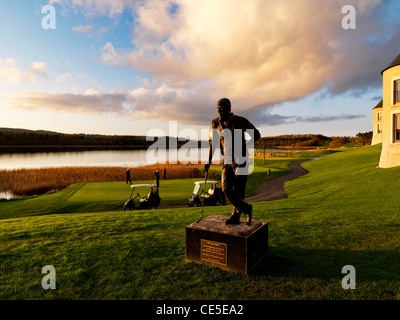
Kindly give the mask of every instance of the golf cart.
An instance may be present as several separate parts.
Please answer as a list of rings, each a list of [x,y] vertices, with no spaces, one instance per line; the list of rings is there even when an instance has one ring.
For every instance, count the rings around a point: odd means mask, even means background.
[[[226,205],[226,199],[221,187],[216,186],[220,183],[217,181],[198,181],[194,182],[195,186],[193,191],[193,195],[189,198],[188,203],[190,207],[194,207],[202,205],[202,200],[204,201],[203,205],[215,206]],[[204,189],[210,187],[207,193]]]
[[[155,209],[159,206],[160,202],[159,192],[157,186],[154,184],[137,184],[135,185],[131,185],[132,191],[130,197],[126,202],[124,206],[124,211],[128,211],[138,209]],[[138,192],[134,199],[132,199],[133,191],[134,193],[135,188],[150,188],[150,192],[146,195],[142,197]],[[134,201],[136,198],[140,198],[139,203],[138,205],[135,205]]]

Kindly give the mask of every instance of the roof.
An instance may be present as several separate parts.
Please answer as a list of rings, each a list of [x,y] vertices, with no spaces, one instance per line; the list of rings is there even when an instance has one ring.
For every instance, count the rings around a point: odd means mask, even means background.
[[[388,69],[389,69],[395,66],[400,65],[400,54],[395,58],[397,59],[394,59],[390,65],[381,72],[381,74]]]
[[[383,107],[383,98],[382,100],[372,109],[381,108]]]

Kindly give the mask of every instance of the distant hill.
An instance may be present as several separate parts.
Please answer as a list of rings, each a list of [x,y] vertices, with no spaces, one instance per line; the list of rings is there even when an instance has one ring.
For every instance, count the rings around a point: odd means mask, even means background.
[[[96,147],[100,148],[109,147],[127,147],[137,149],[141,149],[146,148],[154,143],[154,141],[146,141],[146,136],[111,135],[89,134],[67,134],[50,131],[40,130],[32,130],[16,128],[4,128],[0,128],[0,147],[54,147],[80,147],[91,148]],[[186,142],[178,142],[179,145]]]
[[[31,149],[36,149],[40,147],[47,148],[64,148],[68,147],[85,149],[98,148],[115,148],[146,149],[155,142],[153,141],[146,141],[146,136],[112,135],[88,134],[66,134],[43,130],[32,130],[16,128],[0,128],[0,147],[3,151],[7,148],[25,147],[34,147]],[[363,144],[370,144],[372,137],[372,130],[371,132],[359,133],[354,137],[329,137],[322,135],[309,134],[297,135],[283,135],[271,137],[263,137],[255,143],[255,148],[260,149],[266,147],[306,147],[311,146],[315,147],[322,146],[337,146],[354,143]],[[187,141],[177,141],[178,147],[186,143]],[[168,138],[167,140],[167,148],[168,146]]]
[[[30,133],[45,134],[58,134],[57,132],[42,130],[33,130],[17,128],[10,128],[0,127],[0,132],[4,132],[21,133]]]
[[[304,146],[318,146],[329,145],[331,138],[322,135],[306,134],[301,135],[283,135],[271,137],[264,137],[259,140],[256,144],[256,148],[258,148],[265,145],[269,147],[280,146],[295,146],[299,147]]]
[[[363,145],[367,145],[371,144],[372,136],[372,131],[363,133],[359,133],[354,137],[345,136],[339,137],[328,137],[323,135],[311,134],[287,135],[283,135],[271,137],[263,137],[255,143],[255,148],[260,149],[264,148],[285,147],[319,147],[323,146],[338,147],[342,145],[355,144]]]

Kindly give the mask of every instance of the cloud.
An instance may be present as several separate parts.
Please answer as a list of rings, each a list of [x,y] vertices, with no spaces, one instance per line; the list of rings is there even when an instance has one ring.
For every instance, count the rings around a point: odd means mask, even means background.
[[[72,112],[80,114],[116,114],[122,116],[127,116],[129,108],[125,108],[130,105],[129,96],[125,93],[118,92],[102,93],[92,89],[88,89],[84,94],[76,93],[39,92],[20,92],[12,96],[0,96],[1,99],[8,107],[16,109],[23,109],[33,111],[37,111],[50,110],[58,112]]]
[[[13,58],[4,59],[0,57],[0,81],[6,83],[6,84],[17,85],[24,83],[29,83],[31,84],[36,82],[38,77],[48,77],[47,64],[44,62],[33,62],[26,72],[22,69],[17,60]]]
[[[30,68],[30,72],[38,76],[47,78],[49,77],[49,73],[47,69],[48,68],[48,64],[44,62],[33,62]]]
[[[165,121],[172,120],[178,120],[182,123],[197,125],[203,125],[210,121],[210,115],[217,116],[216,107],[209,108],[208,106],[213,106],[214,102],[207,93],[200,89],[192,90],[189,94],[187,90],[180,88],[172,88],[164,84],[155,89],[151,88],[141,88],[133,90],[128,94],[135,107],[131,110],[130,119],[141,119],[145,118],[152,119],[156,119]]]
[[[73,26],[73,31],[77,33],[85,35],[90,38],[95,37],[102,37],[103,34],[109,32],[109,29],[106,27],[95,27],[92,25],[84,25],[86,26],[81,25],[80,26],[74,27]]]
[[[178,119],[180,123],[185,123],[195,125],[203,125],[210,122],[210,118],[217,117],[216,106],[208,110],[205,106],[214,104],[213,100],[207,97],[206,93],[199,89],[187,95],[186,89],[179,89],[171,88],[164,84],[155,89],[150,87],[146,88],[142,87],[128,92],[114,92],[104,93],[89,87],[84,93],[35,92],[20,92],[12,96],[0,96],[1,101],[10,108],[37,111],[49,110],[57,112],[63,112],[83,114],[105,114],[121,116],[134,120],[146,118],[166,121]],[[313,123],[352,120],[365,117],[365,115],[345,114],[333,115],[299,116],[273,114],[263,109],[246,111],[245,116],[254,119],[253,124],[261,126],[276,126],[301,122]],[[62,79],[69,79],[70,74],[63,74],[58,78]]]
[[[265,125],[272,126],[276,126],[284,124],[289,124],[299,122],[310,122],[314,123],[319,122],[327,122],[349,120],[359,119],[365,117],[365,115],[342,114],[338,115],[333,115],[327,116],[329,115],[309,116],[285,116],[277,114],[272,114],[268,112],[263,112],[256,120],[254,123],[261,126]]]
[[[328,122],[342,120],[351,120],[363,118],[366,116],[364,115],[343,114],[339,114],[341,115],[335,115],[331,116],[325,115],[313,116],[301,117],[303,116],[297,117],[296,116],[296,121],[299,122]]]
[[[133,1],[131,0],[76,0],[50,0],[48,4],[59,4],[64,10],[67,8],[71,8],[76,11],[81,10],[86,16],[103,15],[107,15],[110,17],[114,17],[123,13],[124,9],[132,6]]]
[[[128,10],[134,18],[130,47],[118,47],[117,43],[108,42],[103,47],[97,59],[106,65],[126,67],[146,72],[158,85],[150,87],[143,87],[123,94],[129,101],[129,114],[133,119],[154,118],[165,120],[177,120],[198,124],[209,119],[211,114],[216,114],[215,103],[221,97],[231,98],[234,113],[251,113],[253,121],[259,118],[275,123],[286,123],[290,121],[334,121],[330,117],[293,118],[265,113],[272,107],[286,101],[293,101],[322,90],[327,96],[350,92],[358,96],[381,85],[380,71],[397,56],[400,37],[399,23],[395,14],[389,19],[390,12],[396,12],[397,1],[386,0],[384,6],[381,0],[304,0],[300,1],[266,0],[243,1],[239,0],[204,0],[200,1],[184,0],[144,0],[138,1],[118,0],[114,1],[98,0],[54,0],[50,2],[84,12],[87,16],[102,15],[114,18]],[[344,30],[341,25],[343,17],[342,10],[343,5],[354,5],[357,15],[357,30]],[[89,35],[94,30],[91,25],[75,27],[74,31]],[[341,115],[337,120],[344,120],[347,116]]]
[[[67,72],[58,75],[55,79],[54,83],[61,86],[66,90],[67,87],[74,93],[83,91],[89,88],[95,88],[99,90],[103,89],[99,82],[91,78],[87,74],[81,73],[77,75]]]
[[[201,124],[208,123],[210,119],[210,112],[204,111],[204,105],[213,103],[204,99],[204,92],[193,92],[190,96],[182,89],[178,90],[172,89],[167,86],[161,86],[155,90],[151,88],[141,88],[126,92],[114,92],[104,93],[89,87],[84,93],[36,92],[19,92],[13,95],[6,95],[0,96],[0,99],[6,107],[17,109],[23,109],[33,111],[38,111],[49,110],[57,112],[65,112],[83,114],[111,114],[126,117],[135,120],[148,118],[166,121],[179,119],[180,122],[191,124]],[[69,74],[59,76],[60,81],[69,80]],[[216,107],[214,111],[216,117]],[[197,117],[192,117],[194,113]]]
[[[73,80],[73,75],[70,73],[65,73],[58,75],[55,80],[55,83],[59,84],[63,84],[72,82]]]
[[[398,53],[394,48],[400,38],[400,32],[388,30],[388,23],[384,23],[384,14],[379,0],[354,1],[318,0],[290,1],[257,1],[245,2],[238,0],[205,1],[197,2],[182,0],[170,1],[149,0],[136,2],[135,11],[137,15],[135,28],[132,32],[133,47],[129,48],[117,48],[111,43],[106,43],[99,59],[106,64],[144,70],[178,92],[182,88],[189,89],[185,95],[197,94],[199,88],[212,99],[212,107],[216,97],[227,96],[234,101],[237,113],[262,106],[270,106],[304,97],[326,88],[326,94],[338,94],[349,91],[359,94],[381,84],[380,72]],[[345,30],[340,26],[343,16],[341,9],[346,4],[355,5],[357,12],[358,30]],[[177,5],[175,10],[171,10],[173,4]]]
[[[277,114],[272,114],[268,112],[264,112],[259,116],[255,122],[256,125],[261,125],[276,126],[284,124],[295,123],[294,118],[296,117],[290,116],[284,116]]]

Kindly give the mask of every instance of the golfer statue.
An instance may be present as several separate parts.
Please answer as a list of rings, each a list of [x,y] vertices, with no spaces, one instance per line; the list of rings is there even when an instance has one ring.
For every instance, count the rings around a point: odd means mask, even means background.
[[[223,164],[221,180],[222,189],[226,196],[233,206],[233,210],[230,218],[226,220],[226,224],[239,224],[241,214],[245,213],[247,226],[251,224],[252,216],[252,206],[244,201],[245,195],[245,190],[247,179],[249,163],[249,156],[247,144],[256,142],[260,137],[259,131],[246,118],[235,115],[231,112],[231,102],[228,98],[223,98],[218,101],[217,106],[219,117],[213,120],[210,125],[209,146],[209,155],[208,162],[204,166],[205,170],[208,172],[216,147],[220,147],[223,158]],[[245,132],[250,136],[250,141],[249,139],[246,145]]]

